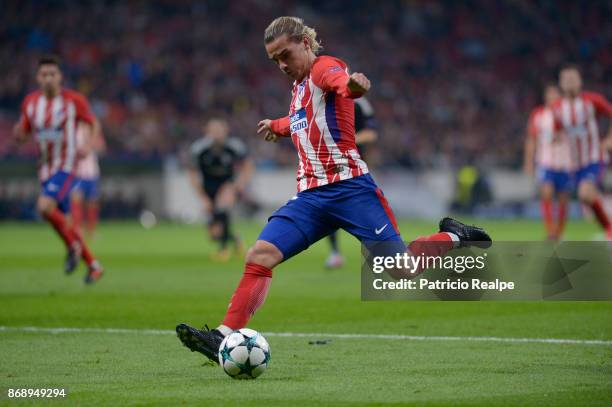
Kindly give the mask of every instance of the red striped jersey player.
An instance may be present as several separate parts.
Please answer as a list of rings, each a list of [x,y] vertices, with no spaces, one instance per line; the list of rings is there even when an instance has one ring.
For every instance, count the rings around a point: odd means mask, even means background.
[[[482,229],[466,225],[446,217],[440,223],[439,233],[417,239],[407,247],[401,237],[393,214],[382,192],[368,173],[368,167],[361,158],[355,144],[354,113],[354,100],[368,91],[371,82],[361,73],[349,74],[346,64],[338,58],[317,55],[320,48],[314,30],[295,17],[279,17],[270,24],[263,35],[267,55],[281,70],[293,80],[292,97],[288,115],[278,120],[261,120],[258,131],[269,142],[281,137],[290,137],[298,153],[299,163],[297,175],[298,193],[271,216],[256,242],[246,255],[245,269],[222,323],[214,330],[200,330],[181,323],[176,328],[179,339],[191,350],[200,352],[215,362],[222,338],[233,330],[245,327],[251,317],[265,300],[275,266],[305,250],[312,244],[338,229],[344,229],[365,244],[383,246],[398,254],[407,251],[429,255],[441,255],[458,246],[475,244],[488,247],[491,239]]]
[[[69,223],[66,218],[70,211],[70,193],[75,184],[75,173],[79,159],[87,154],[89,147],[87,143],[77,147],[76,132],[78,123],[85,123],[92,127],[96,124],[88,103],[84,96],[74,91],[61,87],[62,75],[58,59],[54,57],[44,57],[39,60],[36,77],[40,89],[27,95],[22,104],[20,121],[14,127],[15,136],[18,142],[23,143],[33,136],[39,148],[39,177],[41,189],[37,202],[37,208],[42,217],[52,226],[65,243],[67,254],[64,271],[69,274],[75,270],[83,258],[89,269],[84,282],[91,283],[102,277],[103,269],[89,249],[74,226]]]
[[[585,205],[591,208],[596,218],[604,230],[608,239],[612,239],[612,224],[602,202],[600,188],[606,164],[608,160],[608,150],[612,149],[612,126],[609,126],[607,136],[601,140],[598,125],[598,118],[612,116],[612,106],[603,95],[593,92],[582,91],[582,78],[577,66],[569,65],[560,70],[559,80],[562,96],[552,107],[554,113],[556,137],[568,137],[570,143],[572,159],[575,170],[575,180],[579,199]]]
[[[524,167],[526,174],[534,175],[534,165],[537,166],[537,176],[539,184],[542,215],[549,240],[557,240],[561,238],[566,219],[567,207],[572,189],[572,162],[570,152],[570,145],[566,136],[555,138],[554,117],[551,107],[560,97],[559,89],[554,85],[549,85],[544,90],[544,105],[536,107],[532,112],[529,119],[527,135],[525,142],[525,152]],[[555,199],[557,199],[556,217],[553,206]]]

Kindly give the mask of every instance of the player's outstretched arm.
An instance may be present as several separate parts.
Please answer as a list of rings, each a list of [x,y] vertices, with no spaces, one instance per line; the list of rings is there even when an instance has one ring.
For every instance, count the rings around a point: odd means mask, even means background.
[[[276,120],[266,119],[262,120],[258,123],[258,127],[257,134],[263,136],[265,141],[277,142],[278,137],[284,137],[289,136],[290,132],[289,127],[289,116],[284,117]]]

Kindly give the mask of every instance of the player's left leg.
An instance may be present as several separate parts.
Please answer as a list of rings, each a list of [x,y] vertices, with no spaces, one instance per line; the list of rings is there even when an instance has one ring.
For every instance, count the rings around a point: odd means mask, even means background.
[[[215,202],[215,207],[217,212],[223,214],[221,222],[222,227],[221,240],[222,247],[226,247],[229,242],[235,242],[235,237],[231,229],[231,211],[235,204],[236,200],[236,190],[234,184],[231,182],[226,182],[219,189]]]
[[[341,268],[344,264],[344,257],[340,254],[338,240],[338,231],[332,233],[328,236],[329,244],[330,242],[331,251],[325,263],[325,267],[328,269],[336,269]]]
[[[81,180],[78,180],[70,194],[70,212],[72,224],[76,229],[80,233],[82,224],[83,216],[83,192],[81,188]]]
[[[381,189],[377,186],[368,174],[351,180],[345,184],[346,191],[335,199],[329,209],[341,227],[356,237],[372,252],[387,255],[408,252],[415,255],[434,256],[442,256],[455,247],[472,245],[482,247],[490,247],[490,237],[480,228],[466,225],[450,218],[445,218],[441,220],[438,233],[416,239],[406,247],[400,235],[395,217]],[[410,275],[406,275],[404,270],[397,273],[391,273],[393,277],[400,278],[413,277],[423,270],[413,270]]]
[[[89,179],[85,180],[85,184],[83,190],[84,194],[85,212],[85,220],[84,225],[88,240],[93,240],[99,217],[99,178]]]
[[[601,168],[599,164],[594,164],[582,169],[577,172],[578,192],[578,198],[583,204],[591,208],[595,217],[604,230],[608,239],[612,239],[612,224],[603,204],[602,198],[598,188],[598,184],[601,179]]]
[[[554,234],[554,239],[558,241],[562,237],[567,217],[567,209],[570,199],[572,185],[571,174],[568,172],[561,171],[556,174],[554,186],[557,200],[557,213]]]

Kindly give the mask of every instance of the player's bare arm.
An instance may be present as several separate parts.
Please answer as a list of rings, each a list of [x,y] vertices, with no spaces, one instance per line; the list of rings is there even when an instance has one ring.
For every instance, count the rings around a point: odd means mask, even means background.
[[[523,169],[524,173],[532,177],[535,171],[534,169],[535,147],[535,139],[528,135],[525,140],[524,149]]]
[[[203,185],[200,175],[195,168],[188,168],[188,173],[189,179],[194,191],[199,198],[202,204],[204,211],[208,214],[212,212],[213,205],[211,200],[205,193],[202,185]]]
[[[20,120],[20,121],[15,124],[13,128],[13,132],[15,139],[18,144],[22,144],[26,142],[27,142],[30,137],[31,133],[27,131],[26,130],[24,126],[23,119]]]
[[[235,182],[235,186],[238,193],[243,193],[245,190],[254,172],[255,167],[253,161],[246,157],[240,165],[238,176]]]
[[[272,131],[271,125],[272,119],[265,119],[258,122],[258,127],[257,134],[263,136],[265,141],[272,142],[277,142],[279,137],[280,136]]]

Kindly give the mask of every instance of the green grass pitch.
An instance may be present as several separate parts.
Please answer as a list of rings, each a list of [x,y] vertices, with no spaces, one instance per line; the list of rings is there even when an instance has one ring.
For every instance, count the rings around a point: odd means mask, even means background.
[[[69,395],[56,405],[119,405],[312,406],[316,405],[531,406],[612,406],[612,344],[505,342],[454,340],[425,340],[327,337],[332,334],[378,334],[424,336],[531,338],[559,338],[612,340],[612,302],[360,302],[359,245],[345,233],[340,241],[349,263],[340,271],[325,271],[322,266],[328,250],[325,241],[276,268],[269,297],[249,326],[265,333],[322,333],[311,337],[269,336],[273,359],[267,372],[256,381],[235,381],[226,376],[219,367],[209,365],[199,354],[188,352],[170,332],[178,322],[215,325],[221,320],[230,296],[243,270],[240,259],[222,264],[207,259],[213,248],[200,227],[162,224],[148,231],[135,223],[102,223],[94,248],[109,273],[94,287],[83,287],[83,269],[72,276],[62,275],[63,251],[60,241],[45,224],[0,223],[0,327],[0,405],[41,404],[41,400],[7,400],[7,388],[64,387]],[[540,222],[482,222],[497,240],[538,240],[544,235]],[[599,230],[588,222],[570,222],[566,239],[591,239]],[[403,221],[400,226],[407,240],[434,230],[435,223]],[[242,222],[237,227],[247,243],[252,243],[262,225]],[[14,328],[27,326],[84,329],[61,333],[45,331],[29,332]],[[308,345],[312,339],[332,339],[327,345]],[[126,328],[137,331],[110,331],[106,328]]]

